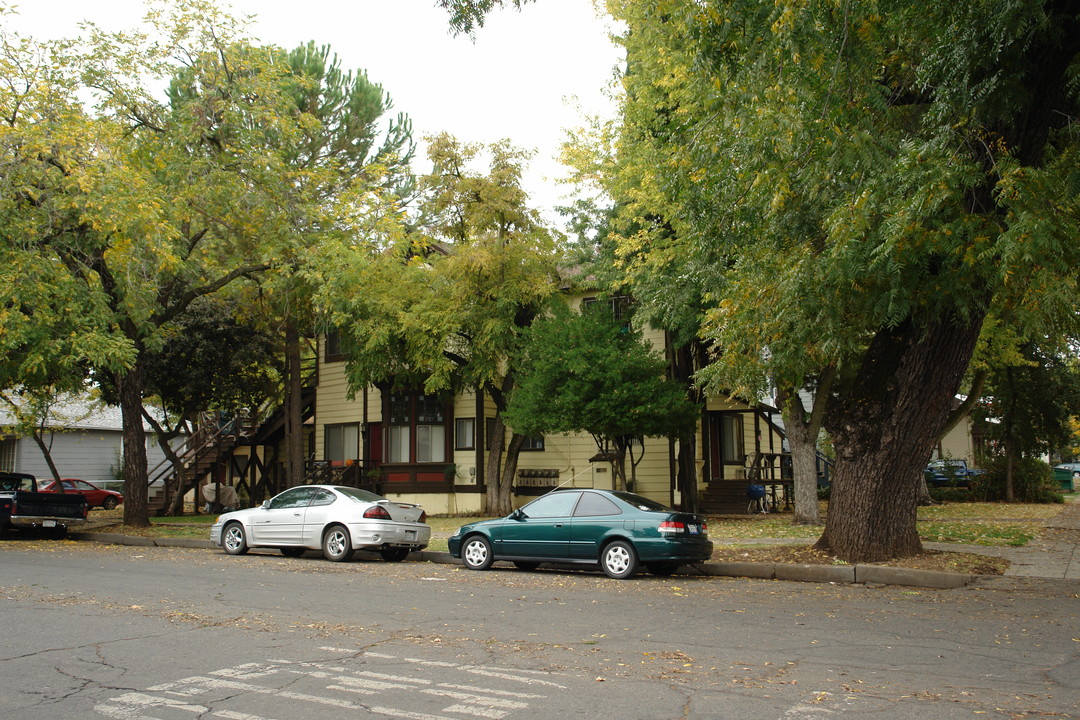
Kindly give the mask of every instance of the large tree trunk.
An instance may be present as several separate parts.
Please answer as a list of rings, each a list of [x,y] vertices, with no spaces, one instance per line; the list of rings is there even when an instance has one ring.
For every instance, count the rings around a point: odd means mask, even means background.
[[[813,406],[808,414],[796,387],[777,387],[776,402],[783,416],[792,459],[794,502],[795,507],[793,524],[804,525],[821,525],[817,491],[817,441],[824,417],[824,413],[836,374],[835,367],[828,367],[821,373],[814,393]]]
[[[704,351],[700,343],[696,341],[675,347],[673,336],[668,332],[666,344],[668,348],[669,371],[672,377],[683,383],[689,400],[699,406],[703,405],[702,392],[693,379],[696,371],[705,364]],[[677,458],[676,485],[680,494],[680,509],[689,512],[697,512],[700,506],[696,457],[696,433],[692,433],[687,436],[679,439],[679,449]]]
[[[506,427],[502,414],[514,385],[514,377],[509,373],[502,378],[501,384],[497,387],[488,383],[486,389],[496,408],[496,414],[492,421],[493,425],[490,444],[484,470],[484,478],[486,489],[486,512],[493,515],[506,515],[512,511],[512,493],[513,475],[508,475],[507,470],[511,465],[515,474],[520,448],[525,438],[515,434],[511,439],[510,448],[506,449],[505,438]],[[481,438],[487,435],[482,422],[480,426]],[[508,455],[505,469],[503,462],[504,449]]]
[[[142,403],[143,381],[142,360],[128,371],[116,373],[115,380],[121,406],[123,433],[124,524],[135,527],[149,527],[147,461]]]
[[[286,324],[286,354],[287,380],[285,397],[286,407],[286,420],[285,427],[287,455],[286,460],[286,486],[291,487],[303,484],[305,475],[303,435],[301,357],[299,332],[291,318]]]
[[[980,331],[982,316],[968,319],[944,318],[923,327],[909,320],[893,328],[881,330],[872,341],[854,380],[829,406],[826,425],[833,437],[837,455],[826,526],[817,546],[848,562],[870,562],[917,554],[923,549],[916,529],[917,482],[946,421]]]
[[[510,494],[504,490],[502,479],[502,462],[505,440],[505,426],[500,412],[492,419],[493,427],[485,467],[484,478],[486,489],[486,510],[487,514],[496,516],[509,514],[511,507]]]
[[[698,489],[698,478],[696,470],[696,434],[692,434],[680,439],[677,460],[677,486],[680,492],[680,508],[687,512],[699,512],[700,504]]]
[[[818,502],[817,487],[817,428],[802,420],[793,418],[789,421],[788,411],[784,411],[784,420],[792,457],[794,503],[794,515],[792,523],[799,525],[821,525],[821,519]],[[801,403],[796,394],[794,402]]]
[[[504,464],[500,480],[500,495],[505,498],[506,502],[505,506],[501,507],[498,514],[503,515],[512,511],[512,491],[514,480],[516,476],[520,452],[525,440],[525,436],[517,433],[512,433],[510,440],[506,447]]]

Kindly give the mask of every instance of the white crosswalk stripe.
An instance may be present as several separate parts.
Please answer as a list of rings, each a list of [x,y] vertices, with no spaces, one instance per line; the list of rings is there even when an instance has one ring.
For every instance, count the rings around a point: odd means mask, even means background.
[[[523,691],[525,687],[565,689],[565,685],[551,679],[555,676],[542,671],[499,668],[322,647],[322,651],[353,655],[354,668],[349,660],[319,661],[294,661],[275,658],[265,662],[246,663],[153,686],[142,692],[127,692],[95,705],[97,714],[117,720],[174,720],[190,717],[213,717],[225,720],[281,720],[258,712],[266,704],[255,699],[261,697],[285,702],[277,714],[289,718],[313,712],[313,706],[325,708],[318,713],[328,720],[335,717],[336,710],[347,711],[349,717],[378,715],[405,720],[467,720],[471,718],[506,720],[516,715],[535,714],[536,703],[546,699],[543,693]],[[430,670],[429,677],[373,671],[370,662]],[[438,682],[449,671],[491,680],[472,684]],[[439,706],[436,699],[445,700],[445,705]],[[308,707],[299,711],[295,703]],[[378,697],[379,705],[369,703]]]

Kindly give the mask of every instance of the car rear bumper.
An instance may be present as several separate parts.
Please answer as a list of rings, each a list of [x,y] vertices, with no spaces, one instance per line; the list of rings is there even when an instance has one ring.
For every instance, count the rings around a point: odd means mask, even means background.
[[[85,524],[85,518],[48,517],[38,516],[12,516],[9,521],[11,526],[21,528],[34,528],[67,527]]]
[[[713,543],[707,539],[702,538],[686,539],[670,539],[662,537],[658,538],[634,538],[634,544],[641,562],[673,562],[686,563],[705,562],[711,558],[713,551]]]
[[[423,523],[417,523],[366,521],[365,522],[349,524],[353,547],[357,549],[373,549],[385,547],[405,547],[415,550],[424,549],[430,542],[431,528]]]

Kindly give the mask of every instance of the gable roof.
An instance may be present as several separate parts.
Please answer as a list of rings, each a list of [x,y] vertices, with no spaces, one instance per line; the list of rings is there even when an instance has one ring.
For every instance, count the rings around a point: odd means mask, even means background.
[[[45,427],[57,430],[74,430],[123,431],[122,410],[116,406],[110,406],[88,395],[78,396],[65,395],[58,398],[51,408],[45,423]],[[12,409],[4,404],[0,404],[0,428],[8,428],[17,423]],[[151,427],[144,421],[144,429],[152,431]]]

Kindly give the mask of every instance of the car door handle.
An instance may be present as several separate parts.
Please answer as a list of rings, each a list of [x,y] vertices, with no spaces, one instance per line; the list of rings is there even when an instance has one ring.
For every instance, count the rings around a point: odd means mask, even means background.
[[[565,525],[562,523],[555,523],[553,527],[557,528],[561,528]]]

